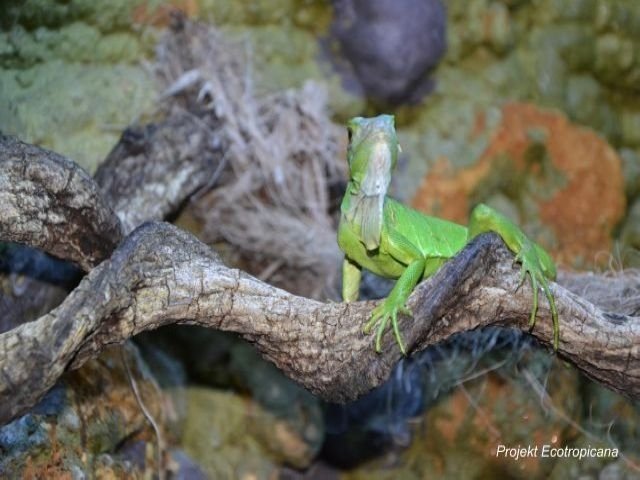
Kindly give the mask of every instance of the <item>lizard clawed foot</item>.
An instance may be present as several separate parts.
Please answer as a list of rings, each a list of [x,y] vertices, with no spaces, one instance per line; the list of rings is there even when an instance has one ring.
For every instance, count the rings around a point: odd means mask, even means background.
[[[515,262],[521,263],[520,278],[518,289],[521,286],[528,275],[530,279],[533,292],[533,304],[528,327],[532,330],[535,325],[538,306],[538,289],[542,289],[548,301],[552,315],[553,329],[553,344],[554,350],[558,350],[559,340],[559,328],[558,315],[554,298],[549,287],[548,279],[544,274],[544,270],[538,256],[532,243],[526,242],[515,257]]]
[[[404,301],[396,301],[389,297],[379,305],[373,309],[371,316],[368,322],[364,325],[363,330],[364,334],[369,334],[377,324],[375,347],[377,353],[381,353],[381,339],[388,326],[390,320],[392,326],[395,338],[403,355],[406,355],[406,349],[399,329],[397,316],[399,312],[412,317],[412,312],[404,305]]]

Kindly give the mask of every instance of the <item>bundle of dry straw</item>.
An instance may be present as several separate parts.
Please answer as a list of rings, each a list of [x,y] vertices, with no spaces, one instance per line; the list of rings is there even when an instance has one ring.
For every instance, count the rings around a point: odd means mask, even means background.
[[[203,111],[213,112],[220,121],[216,128],[226,147],[225,172],[211,172],[220,185],[199,195],[192,205],[196,217],[203,222],[202,239],[211,243],[224,239],[244,258],[243,267],[265,279],[297,293],[315,297],[332,296],[341,255],[335,239],[335,201],[329,191],[345,179],[344,143],[342,130],[329,119],[327,105],[327,92],[318,85],[308,81],[301,89],[260,96],[256,94],[249,41],[231,40],[211,26],[183,21],[160,43],[155,70],[165,89],[163,103],[170,108],[185,108],[197,115]]]

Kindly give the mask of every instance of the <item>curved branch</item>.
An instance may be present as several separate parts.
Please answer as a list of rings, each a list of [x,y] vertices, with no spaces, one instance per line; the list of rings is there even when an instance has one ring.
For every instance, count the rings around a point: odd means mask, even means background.
[[[201,187],[214,181],[222,163],[223,153],[223,142],[217,128],[220,122],[211,112],[202,112],[202,119],[185,111],[176,111],[161,122],[140,127],[126,129],[119,142],[96,171],[95,179],[108,203],[113,207],[127,234],[144,222],[162,220],[177,209],[187,197]]]
[[[94,268],[58,308],[37,320],[0,335],[0,424],[15,418],[37,402],[67,368],[77,368],[108,345],[121,342],[142,331],[173,323],[195,324],[240,333],[289,376],[325,399],[337,401],[352,399],[383,382],[400,356],[390,335],[385,337],[384,354],[375,354],[369,337],[362,335],[361,326],[370,313],[373,303],[327,304],[294,296],[236,270],[225,267],[214,252],[189,234],[167,224],[148,224],[134,231],[106,261]],[[101,196],[94,181],[75,164],[50,152],[1,136],[0,147],[0,234],[4,239],[23,242],[78,263],[87,269],[109,255],[121,237],[120,223]],[[517,291],[518,273],[512,264],[513,257],[496,236],[480,236],[431,278],[421,284],[408,300],[415,319],[402,318],[401,324],[409,350],[417,351],[462,331],[493,324],[527,328],[532,293],[527,284]],[[582,298],[553,283],[561,324],[560,353],[602,384],[635,398],[640,398],[640,325],[637,317],[606,313]],[[130,203],[148,189],[125,187],[122,179],[123,165],[137,166],[150,159],[126,147],[110,164],[113,178],[104,171],[99,175],[105,195],[128,198]],[[153,219],[196,185],[184,179],[170,179],[179,162],[163,170],[169,183],[169,200],[156,200],[162,208],[150,210]],[[533,334],[549,345],[552,335],[548,309],[543,302]],[[141,186],[164,182],[142,166],[138,176]],[[129,218],[125,201],[117,211],[124,218]],[[638,305],[627,306],[625,312],[638,312]],[[129,228],[143,217],[129,221]]]
[[[186,112],[177,112],[158,124],[128,129],[96,173],[95,180],[74,162],[58,154],[7,136],[0,136],[0,239],[20,243],[39,248],[52,255],[78,264],[83,270],[88,271],[110,255],[126,234],[145,221],[160,220],[174,211],[189,195],[212,180],[222,160],[222,142],[218,133],[211,128],[219,122],[214,118],[201,119]]]
[[[386,335],[383,354],[375,354],[370,337],[362,335],[361,328],[375,302],[323,303],[295,296],[264,283],[238,270],[225,267],[213,251],[189,234],[169,224],[147,224],[134,231],[109,259],[93,270],[57,309],[37,320],[0,336],[0,423],[8,421],[28,409],[51,387],[66,368],[77,368],[112,343],[120,343],[142,331],[173,323],[193,324],[240,333],[289,376],[326,400],[343,401],[355,398],[383,382],[401,356],[390,335]],[[526,285],[516,291],[519,271],[512,265],[513,257],[497,237],[491,234],[480,236],[435,275],[421,284],[408,300],[415,318],[403,318],[400,325],[412,353],[466,330],[493,324],[527,328],[532,292]],[[561,324],[560,354],[595,379],[628,396],[640,399],[640,325],[638,318],[604,313],[588,302],[553,283]],[[549,311],[543,303],[533,334],[544,344],[551,345],[552,333]]]
[[[100,193],[97,185],[83,169],[73,162],[53,152],[21,142],[12,137],[0,136],[0,239],[25,244],[39,248],[57,257],[72,261],[87,271],[109,256],[123,237],[120,222]]]

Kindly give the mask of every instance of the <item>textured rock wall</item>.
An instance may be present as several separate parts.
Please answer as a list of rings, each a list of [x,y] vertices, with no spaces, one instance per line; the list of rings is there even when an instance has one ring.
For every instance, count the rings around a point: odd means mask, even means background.
[[[142,1],[119,0],[111,2],[32,0],[26,2],[7,1],[0,16],[0,131],[18,136],[24,140],[45,146],[68,156],[92,172],[117,141],[121,132],[141,114],[151,109],[154,96],[152,80],[140,63],[153,52],[156,34],[151,17],[147,18],[137,10]]]
[[[623,178],[627,204],[633,205],[638,195],[638,141],[640,104],[637,100],[638,50],[640,43],[637,26],[640,22],[640,4],[632,1],[594,0],[567,2],[552,0],[491,1],[487,0],[453,1],[447,2],[449,19],[449,51],[436,73],[437,83],[435,91],[420,108],[404,115],[407,125],[401,132],[401,142],[412,159],[421,157],[424,161],[411,161],[400,189],[408,198],[419,182],[414,181],[428,171],[431,176],[442,170],[443,161],[450,171],[448,175],[459,182],[469,178],[469,168],[478,164],[491,150],[501,129],[505,128],[504,103],[515,100],[525,101],[534,105],[561,110],[574,124],[591,127],[594,143],[600,134],[618,151],[617,168],[596,188],[585,192],[585,202],[623,193],[614,193]],[[460,204],[465,211],[473,201],[487,201],[524,225],[528,231],[554,250],[562,242],[537,221],[539,210],[526,207],[536,199],[526,198],[525,192],[501,187],[516,182],[511,169],[503,169],[503,176],[493,173],[494,182],[471,188],[471,197],[439,198],[440,205]],[[589,267],[596,263],[596,253],[611,251],[615,230],[622,225],[625,245],[639,247],[640,241],[631,217],[626,218],[624,203],[615,200],[594,211],[594,228],[599,229],[598,219],[602,214],[609,217],[603,241],[594,243],[591,249],[561,253],[566,265]],[[565,156],[574,156],[572,162],[585,168],[589,162],[598,170],[604,166],[599,157],[587,158],[566,137]],[[425,182],[415,201],[419,206],[432,201],[433,191]],[[568,206],[558,203],[560,216],[577,218],[579,213],[566,210]],[[535,137],[540,125],[523,126]],[[552,190],[539,192],[538,197],[551,194]],[[466,177],[456,172],[466,170]],[[606,254],[598,258],[606,262]],[[438,209],[426,208],[436,214]],[[454,220],[466,220],[453,215]]]

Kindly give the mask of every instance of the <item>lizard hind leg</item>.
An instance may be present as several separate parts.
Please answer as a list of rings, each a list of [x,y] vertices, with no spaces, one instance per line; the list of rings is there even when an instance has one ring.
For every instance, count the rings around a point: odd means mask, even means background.
[[[527,242],[516,256],[515,260],[521,263],[521,282],[528,276],[530,280],[533,293],[533,305],[529,322],[529,328],[531,329],[535,326],[538,303],[538,290],[541,288],[548,301],[551,313],[553,326],[553,346],[556,351],[559,344],[559,325],[557,309],[555,304],[555,300],[549,286],[549,278],[545,275],[548,270],[544,269],[535,249],[531,242]]]
[[[530,329],[534,327],[538,308],[538,288],[542,289],[548,301],[551,313],[553,326],[553,346],[556,351],[559,344],[559,328],[558,315],[554,298],[549,286],[549,280],[555,279],[556,273],[555,264],[547,252],[528,238],[521,229],[507,218],[484,204],[479,204],[472,212],[469,224],[468,238],[469,240],[482,233],[489,232],[495,232],[501,237],[507,246],[515,255],[515,262],[521,263],[520,280],[520,285],[528,275],[533,292],[533,304],[529,324]]]

